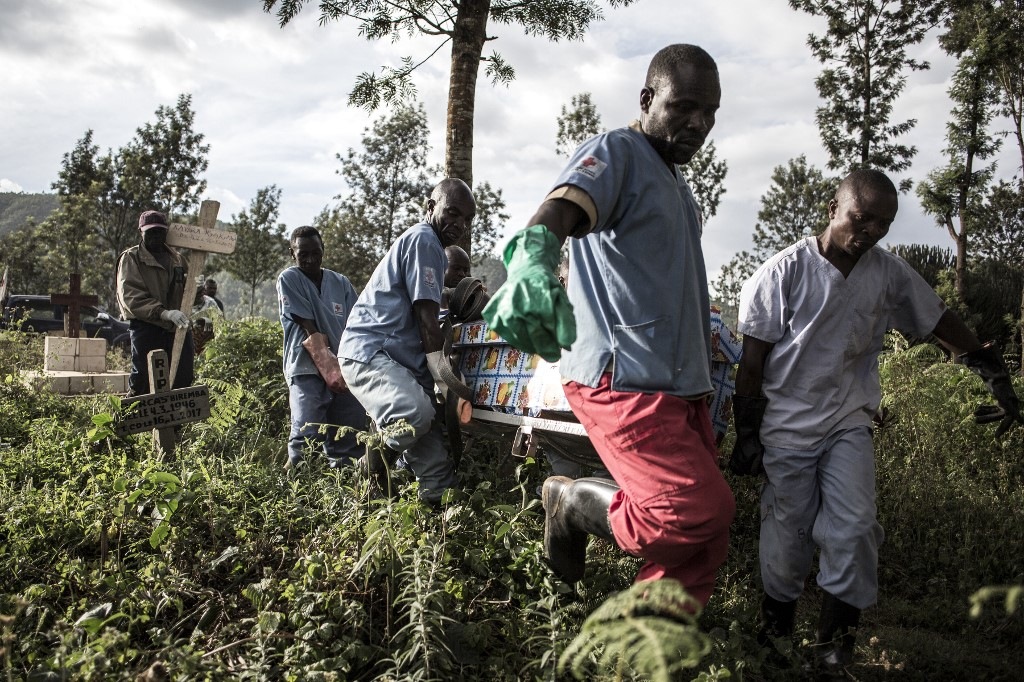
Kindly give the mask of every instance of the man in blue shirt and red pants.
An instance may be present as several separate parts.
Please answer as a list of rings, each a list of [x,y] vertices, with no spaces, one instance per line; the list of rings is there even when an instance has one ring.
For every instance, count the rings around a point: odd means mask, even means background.
[[[584,575],[587,534],[597,535],[646,560],[636,580],[675,578],[702,604],[712,595],[716,572],[727,556],[729,527],[735,512],[734,498],[717,465],[717,451],[706,398],[711,393],[709,303],[702,248],[700,212],[677,164],[689,162],[713,127],[721,95],[716,63],[703,49],[690,45],[671,45],[653,58],[640,97],[641,118],[631,125],[592,138],[578,150],[526,228],[513,237],[504,252],[509,277],[484,311],[485,321],[514,346],[560,363],[566,397],[614,479],[549,477],[544,483],[545,553],[557,575],[572,583]],[[569,236],[571,279],[564,293],[556,276],[560,247]]]

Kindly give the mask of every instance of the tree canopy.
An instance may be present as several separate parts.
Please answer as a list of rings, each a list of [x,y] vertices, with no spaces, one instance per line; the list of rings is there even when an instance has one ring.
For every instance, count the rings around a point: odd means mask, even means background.
[[[233,277],[249,287],[249,316],[253,315],[257,288],[277,274],[286,262],[289,248],[285,224],[278,222],[281,191],[275,184],[259,189],[247,208],[242,209],[232,220],[237,238],[235,251],[221,260],[222,267]]]
[[[995,173],[995,163],[983,163],[995,154],[1002,142],[990,132],[990,125],[998,103],[998,93],[989,56],[988,36],[983,30],[965,41],[960,34],[962,30],[954,20],[953,26],[944,37],[943,44],[959,58],[949,91],[953,106],[947,126],[946,165],[931,172],[925,181],[918,185],[917,192],[925,212],[934,217],[938,226],[946,230],[956,245],[956,291],[962,301],[966,296],[970,236],[977,228],[977,217],[988,185]]]
[[[724,184],[725,177],[728,171],[728,163],[723,159],[719,159],[714,141],[710,140],[703,146],[697,152],[687,164],[679,166],[680,170],[687,181],[702,212],[702,218],[705,223],[716,215],[721,197],[726,191]]]
[[[324,266],[345,274],[358,289],[364,286],[376,266],[384,257],[392,244],[404,230],[424,219],[426,203],[434,186],[442,177],[441,167],[427,165],[430,150],[428,121],[423,106],[418,103],[402,103],[391,114],[380,117],[364,130],[359,150],[351,148],[344,154],[336,155],[342,166],[337,172],[345,181],[348,190],[336,196],[338,203],[323,210],[314,222],[323,235],[325,243]],[[508,218],[501,190],[481,181],[473,191],[478,206],[473,225],[473,262],[477,263],[491,252]]]
[[[569,107],[563,104],[561,108],[561,112],[557,119],[556,150],[561,156],[570,157],[579,145],[586,140],[602,131],[600,116],[589,92],[582,92],[572,96]]]
[[[82,271],[84,290],[97,293],[113,307],[114,270],[118,253],[139,240],[137,218],[146,209],[160,209],[183,220],[196,206],[207,184],[202,175],[207,170],[209,145],[203,144],[204,134],[194,131],[195,119],[189,94],[181,94],[173,106],[157,107],[154,121],[143,124],[123,147],[101,154],[92,130],[87,130],[70,151],[64,154],[56,181],[52,184],[59,207],[52,214],[35,216],[39,220],[27,223],[0,240],[0,261],[11,262],[17,288],[30,287],[33,293],[51,291],[66,286],[69,271]],[[50,244],[54,246],[24,262],[16,255],[22,252],[18,242]]]
[[[828,225],[828,203],[834,195],[837,183],[823,174],[820,170],[808,164],[805,155],[787,161],[786,165],[776,166],[772,173],[772,184],[762,197],[754,232],[752,250],[739,252],[722,270],[715,283],[716,292],[728,315],[738,307],[740,291],[743,284],[764,261],[783,249],[812,234],[820,234]]]
[[[486,64],[486,75],[496,84],[509,82],[515,75],[514,69],[496,50],[484,57],[484,45],[499,38],[487,32],[488,23],[506,26],[519,26],[526,34],[556,41],[581,39],[592,22],[603,19],[602,4],[612,8],[631,5],[635,0],[477,0],[319,0],[320,23],[344,20],[353,21],[358,34],[368,40],[389,40],[394,42],[409,36],[427,36],[437,41],[433,51],[422,58],[404,57],[400,67],[384,67],[380,73],[364,73],[359,76],[349,96],[350,104],[374,109],[383,103],[395,104],[416,94],[411,74],[450,42],[451,67],[449,85],[444,175],[461,179],[473,187],[472,158],[476,85],[480,64]],[[282,27],[297,16],[309,0],[261,0],[264,10],[275,14]],[[459,245],[471,252],[471,234],[466,234]]]
[[[897,142],[917,124],[915,119],[890,124],[894,103],[906,85],[906,71],[928,69],[928,63],[907,57],[907,48],[922,41],[928,29],[937,23],[941,5],[934,0],[789,0],[790,7],[827,19],[828,26],[824,35],[810,35],[807,41],[812,53],[826,67],[814,82],[824,103],[817,109],[816,118],[822,141],[830,157],[828,169],[846,172],[859,168],[876,168],[883,171],[900,172],[908,169],[917,148]],[[905,182],[900,187],[906,191],[911,186]]]

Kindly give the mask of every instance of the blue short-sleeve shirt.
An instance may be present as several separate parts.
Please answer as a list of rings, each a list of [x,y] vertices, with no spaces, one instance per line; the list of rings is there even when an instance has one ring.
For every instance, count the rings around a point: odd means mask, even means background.
[[[385,257],[378,265],[355,305],[342,339],[339,356],[366,363],[379,351],[383,351],[393,360],[413,372],[424,386],[429,387],[432,383],[413,306],[415,301],[426,300],[440,304],[443,278],[447,262],[440,240],[429,223],[421,223],[406,230],[393,244]]]
[[[563,352],[559,369],[563,377],[594,388],[607,368],[612,367],[612,389],[621,391],[660,392],[691,398],[711,392],[709,302],[702,247],[700,213],[688,185],[677,168],[669,168],[639,129],[622,128],[591,138],[580,147],[553,187],[570,185],[588,194],[597,213],[592,232],[571,242],[568,294],[575,311],[578,337],[571,349]]]
[[[327,336],[332,350],[337,348],[350,313],[357,299],[355,290],[348,278],[332,270],[324,269],[320,288],[296,266],[291,266],[279,275],[276,286],[279,304],[279,313],[284,333],[283,368],[285,377],[319,373],[307,351],[301,345],[306,338],[306,332],[293,320],[292,315],[312,320],[319,331]]]

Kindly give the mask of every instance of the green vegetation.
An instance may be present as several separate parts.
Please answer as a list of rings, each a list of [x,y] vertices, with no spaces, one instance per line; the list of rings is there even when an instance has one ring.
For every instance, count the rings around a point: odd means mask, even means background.
[[[13,193],[5,192],[0,194],[0,237],[23,226],[31,219],[38,223],[46,219],[59,205],[57,194],[35,193]]]
[[[436,513],[417,502],[406,477],[400,498],[372,502],[350,470],[330,470],[315,457],[290,475],[282,471],[287,433],[287,395],[280,373],[279,331],[272,322],[225,322],[197,369],[214,394],[212,419],[186,426],[174,461],[156,460],[148,436],[117,441],[108,428],[119,401],[106,397],[63,399],[25,389],[13,374],[40,361],[35,339],[0,331],[0,585],[0,680],[124,679],[149,671],[147,679],[208,680],[521,680],[590,679],[805,679],[799,668],[815,620],[818,593],[812,585],[800,604],[796,644],[787,655],[795,667],[779,669],[754,642],[759,591],[756,576],[757,481],[732,479],[739,510],[718,593],[697,621],[678,609],[679,593],[669,584],[627,592],[638,561],[594,540],[586,579],[576,592],[553,577],[541,561],[542,511],[532,492],[545,474],[534,460],[502,462],[506,451],[485,443],[473,443],[463,461],[463,487]],[[1024,625],[1013,585],[1024,585],[1024,428],[1011,431],[1000,445],[970,417],[986,393],[978,380],[925,345],[891,351],[882,362],[885,403],[894,418],[877,436],[879,509],[888,536],[881,553],[881,603],[865,612],[854,673],[859,680],[1015,679],[1024,665]],[[971,596],[987,585],[995,589],[978,596],[978,616],[971,618]]]

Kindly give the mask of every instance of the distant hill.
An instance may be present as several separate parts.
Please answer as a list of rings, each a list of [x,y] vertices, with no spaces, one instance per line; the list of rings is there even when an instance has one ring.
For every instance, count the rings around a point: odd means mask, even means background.
[[[58,208],[58,198],[56,194],[38,193],[0,193],[0,236],[23,226],[30,217],[34,218],[37,223],[42,221]]]

